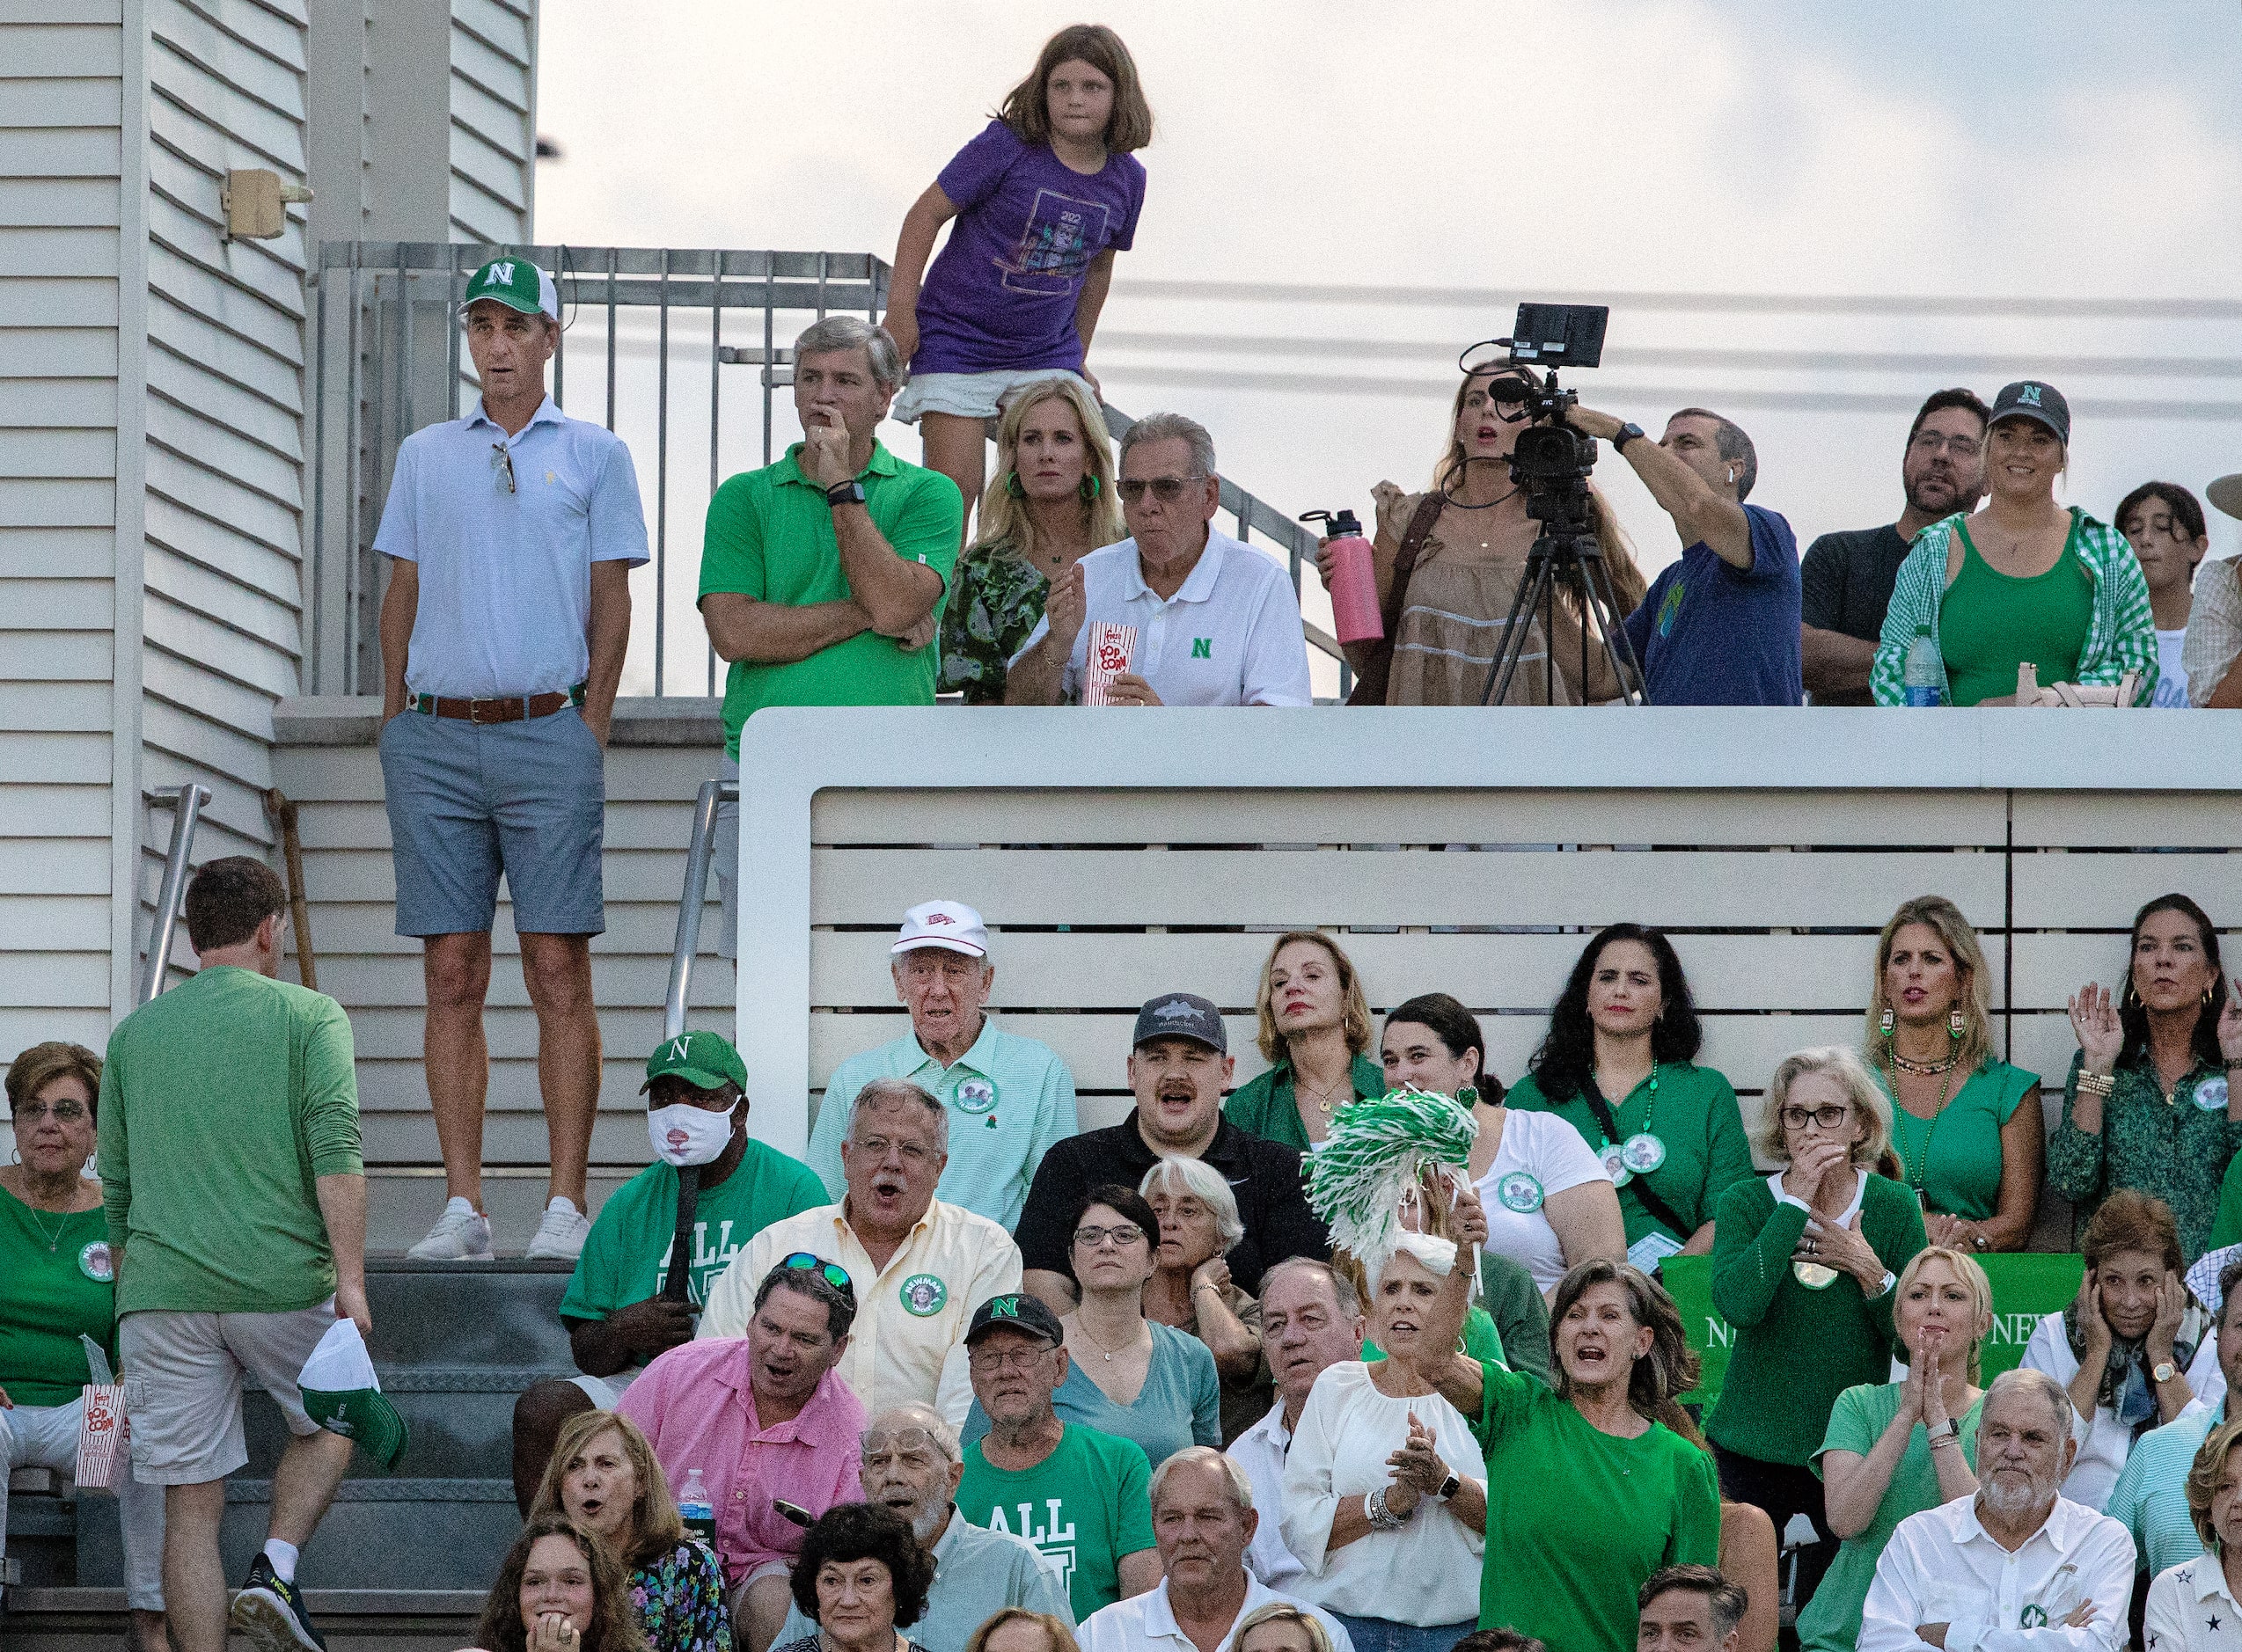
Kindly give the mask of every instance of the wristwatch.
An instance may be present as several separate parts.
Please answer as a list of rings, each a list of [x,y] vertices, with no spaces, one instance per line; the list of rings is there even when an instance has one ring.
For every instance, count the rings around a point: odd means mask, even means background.
[[[1611,439],[1612,447],[1615,453],[1623,453],[1626,445],[1633,440],[1643,436],[1645,433],[1640,426],[1630,421],[1622,424],[1618,430]]]
[[[829,507],[837,507],[847,503],[864,504],[868,496],[860,480],[852,479],[834,486],[826,490],[825,496]]]
[[[1462,1482],[1460,1475],[1451,1470],[1434,1495],[1443,1502],[1452,1498],[1460,1488]]]
[[[1950,1417],[1940,1428],[1928,1431],[1928,1437],[1934,1446],[1944,1440],[1958,1437],[1960,1433],[1959,1422]]]
[[[2178,1374],[2178,1368],[2172,1362],[2167,1361],[2158,1363],[2150,1372],[2155,1384],[2161,1385],[2170,1380]]]

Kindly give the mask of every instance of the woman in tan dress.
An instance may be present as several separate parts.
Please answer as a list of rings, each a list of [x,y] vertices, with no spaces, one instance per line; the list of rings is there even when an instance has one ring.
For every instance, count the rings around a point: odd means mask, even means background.
[[[1378,512],[1374,560],[1388,634],[1384,641],[1346,645],[1347,660],[1366,685],[1353,703],[1378,703],[1377,684],[1383,670],[1382,703],[1391,705],[1478,705],[1540,524],[1527,515],[1524,490],[1513,483],[1506,461],[1525,423],[1519,403],[1499,401],[1490,390],[1506,377],[1540,384],[1531,369],[1500,361],[1473,367],[1454,394],[1450,440],[1426,493],[1408,493],[1388,480],[1372,489]],[[1506,705],[1597,703],[1616,698],[1619,690],[1592,630],[1584,681],[1579,610],[1562,591],[1557,603],[1554,693],[1546,668],[1550,642],[1537,613]],[[1615,515],[1591,482],[1598,532],[1622,616],[1639,603],[1646,588]],[[1328,586],[1330,570],[1328,548],[1319,550],[1318,567]]]

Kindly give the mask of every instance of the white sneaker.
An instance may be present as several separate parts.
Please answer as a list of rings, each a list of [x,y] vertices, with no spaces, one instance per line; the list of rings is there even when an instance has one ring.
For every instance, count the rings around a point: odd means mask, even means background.
[[[526,1260],[578,1260],[590,1227],[590,1223],[565,1195],[554,1195],[550,1201],[535,1235],[524,1254]]]
[[[469,1200],[456,1195],[449,1200],[443,1212],[425,1239],[407,1252],[409,1259],[426,1261],[487,1261],[493,1260],[488,1217],[475,1211]]]

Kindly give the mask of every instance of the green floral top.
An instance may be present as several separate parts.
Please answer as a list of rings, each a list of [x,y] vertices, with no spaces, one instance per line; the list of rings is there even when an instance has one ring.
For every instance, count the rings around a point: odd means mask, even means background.
[[[1039,572],[1012,554],[1005,545],[983,543],[969,548],[959,559],[953,575],[952,594],[944,613],[940,640],[938,692],[962,691],[968,705],[1002,704],[1010,659],[1021,650],[1043,617],[1050,581]]]
[[[690,1536],[679,1547],[629,1574],[628,1587],[648,1652],[731,1652],[732,1641],[729,1612],[722,1568],[712,1552]]]
[[[2170,1100],[2165,1100],[2152,1064],[2141,1059],[2115,1069],[2114,1092],[2103,1103],[2103,1129],[2090,1135],[2072,1122],[2082,1058],[2076,1056],[2067,1082],[2063,1116],[2048,1140],[2047,1183],[2072,1203],[2079,1232],[2110,1192],[2129,1187],[2166,1202],[2175,1215],[2182,1252],[2190,1264],[2206,1249],[2219,1208],[2223,1179],[2242,1141],[2242,1125],[2227,1121],[2224,1072],[2200,1064],[2179,1082]]]

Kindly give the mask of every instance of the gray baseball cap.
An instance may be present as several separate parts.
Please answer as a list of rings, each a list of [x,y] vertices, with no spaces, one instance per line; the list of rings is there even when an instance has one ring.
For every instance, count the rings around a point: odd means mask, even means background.
[[[1988,428],[2012,418],[2029,419],[2042,425],[2067,444],[2070,439],[2071,420],[2066,399],[2055,388],[2042,382],[2027,380],[2008,384],[1998,391],[1992,406]]]
[[[1190,993],[1174,992],[1158,996],[1144,1004],[1136,1022],[1132,1049],[1165,1038],[1187,1038],[1202,1043],[1220,1053],[1227,1054],[1227,1034],[1220,1011],[1211,1001]]]

